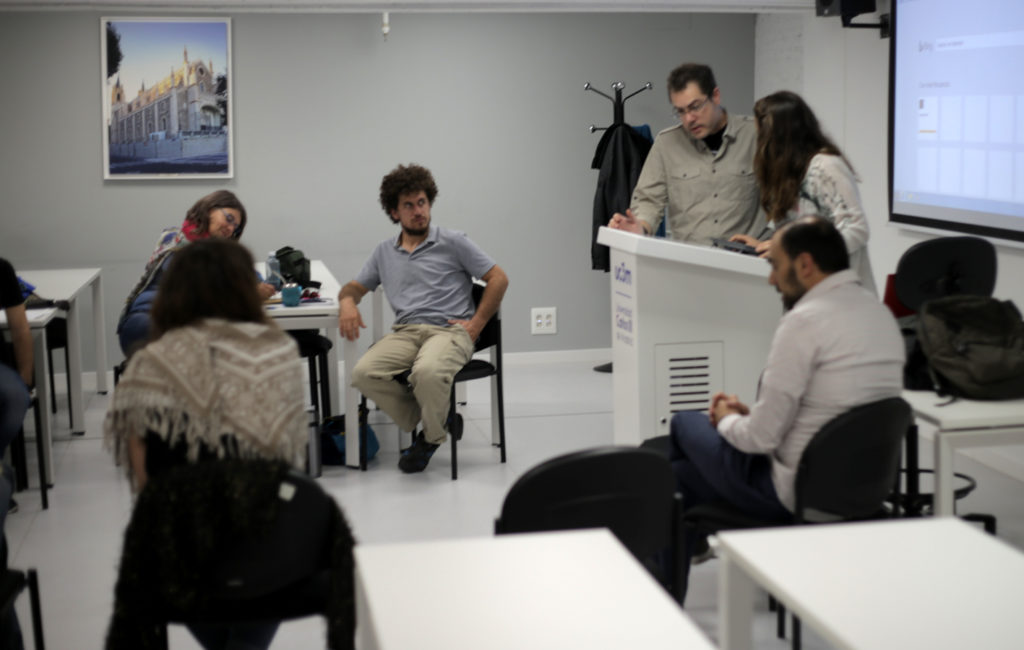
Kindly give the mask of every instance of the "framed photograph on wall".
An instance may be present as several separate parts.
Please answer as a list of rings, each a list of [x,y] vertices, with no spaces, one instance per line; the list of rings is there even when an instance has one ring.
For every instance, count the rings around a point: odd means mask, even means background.
[[[105,180],[227,178],[233,177],[230,18],[110,18],[101,18],[101,53],[103,140],[103,172]]]

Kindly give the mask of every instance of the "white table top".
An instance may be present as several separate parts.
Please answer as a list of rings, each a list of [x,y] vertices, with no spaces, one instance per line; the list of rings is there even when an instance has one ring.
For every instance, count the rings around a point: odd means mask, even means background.
[[[36,287],[35,293],[44,299],[57,300],[70,300],[74,298],[94,280],[102,271],[98,268],[82,268],[78,269],[16,270],[17,274]],[[37,328],[45,326],[59,312],[54,308],[41,308],[37,309],[28,309],[26,312],[30,327]],[[6,327],[6,314],[0,309],[0,327]]]
[[[719,533],[720,555],[727,555],[759,584],[778,597],[835,647],[880,650],[984,648],[988,650],[1024,648],[1024,624],[1021,620],[1021,607],[1024,602],[1024,553],[954,517],[808,526]]]
[[[1024,426],[1024,399],[993,401],[983,401],[958,398],[955,402],[940,406],[949,401],[949,397],[941,397],[932,391],[916,391],[904,390],[902,396],[910,405],[917,417],[934,425],[942,431],[1013,426]]]
[[[73,269],[31,270],[18,270],[17,274],[36,287],[35,293],[44,299],[59,300],[70,300],[74,298],[94,280],[101,272],[101,268],[77,268]]]
[[[38,329],[43,327],[58,314],[58,309],[51,307],[46,308],[32,309],[25,310],[30,329]],[[0,328],[5,329],[7,328],[6,314],[4,310],[0,310]]]
[[[692,244],[659,237],[635,234],[603,226],[599,228],[597,242],[635,255],[679,263],[685,263],[752,276],[766,281],[770,270],[767,261],[752,255],[746,255],[720,248]]]
[[[358,588],[370,608],[359,612],[361,638],[370,633],[361,622],[370,620],[377,644],[367,643],[364,648],[439,650],[463,649],[516,650],[545,648],[564,650],[571,648],[602,649],[709,649],[714,647],[684,612],[610,532],[604,529],[376,545],[359,545],[355,548]]]

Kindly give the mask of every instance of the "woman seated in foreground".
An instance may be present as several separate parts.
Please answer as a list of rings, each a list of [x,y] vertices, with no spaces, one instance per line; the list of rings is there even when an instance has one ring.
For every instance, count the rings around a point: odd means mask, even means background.
[[[759,99],[753,107],[758,136],[754,167],[759,186],[762,204],[769,222],[776,227],[800,216],[815,215],[830,220],[844,239],[850,258],[850,266],[858,275],[863,286],[877,294],[867,252],[868,226],[858,189],[856,176],[841,150],[822,132],[815,114],[799,95],[788,91],[780,91]],[[730,239],[754,246],[763,255],[770,247],[770,238],[763,242],[746,235],[735,235]]]
[[[127,298],[118,320],[117,332],[121,349],[128,358],[150,338],[150,310],[162,276],[175,253],[192,242],[214,238],[237,240],[241,237],[247,222],[247,213],[240,201],[231,191],[218,190],[199,199],[189,210],[181,226],[164,229],[140,279]],[[274,294],[274,288],[268,284],[260,284],[258,290],[263,300]],[[254,273],[250,266],[250,276]]]
[[[302,369],[295,342],[266,318],[253,269],[253,258],[245,248],[230,239],[213,238],[196,242],[175,252],[152,306],[152,341],[133,355],[113,395],[104,425],[106,442],[126,469],[135,491],[141,491],[148,480],[178,465],[229,458],[279,459],[301,468],[308,436],[304,406]],[[277,622],[231,625],[189,625],[189,629],[205,648],[267,648],[276,631]]]

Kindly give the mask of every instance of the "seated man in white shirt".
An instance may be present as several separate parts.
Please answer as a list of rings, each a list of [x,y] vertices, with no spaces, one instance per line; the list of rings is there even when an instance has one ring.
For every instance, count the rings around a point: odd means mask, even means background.
[[[812,437],[827,421],[856,406],[901,394],[904,346],[892,313],[859,283],[856,273],[849,269],[849,257],[842,237],[829,221],[816,217],[804,217],[781,227],[774,236],[769,258],[772,268],[768,281],[780,292],[786,312],[780,319],[760,382],[757,400],[750,408],[735,395],[715,394],[707,413],[677,412],[671,423],[671,461],[686,510],[704,502],[725,501],[755,517],[787,521],[794,507],[794,481],[800,457]],[[686,566],[703,540],[687,539]]]

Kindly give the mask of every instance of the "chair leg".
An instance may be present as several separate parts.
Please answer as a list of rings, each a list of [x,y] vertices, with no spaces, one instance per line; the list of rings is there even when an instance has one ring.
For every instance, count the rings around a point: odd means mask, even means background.
[[[330,397],[330,374],[328,364],[328,356],[326,352],[318,354],[319,368],[320,402],[323,411],[322,418],[326,418],[332,415],[328,410],[328,406],[331,402]]]
[[[65,362],[65,373],[67,393],[69,425],[70,429],[72,426],[72,413],[73,409],[72,402],[73,397],[71,388],[70,373],[69,346],[65,346],[64,350]]]
[[[450,431],[449,439],[451,446],[451,477],[453,481],[457,479],[458,475],[457,466],[457,437],[456,432]],[[455,388],[454,383],[450,395],[450,402],[449,421],[453,423],[457,415],[456,409]]]
[[[25,445],[25,431],[23,425],[19,432],[12,441],[10,445],[12,463],[15,470],[15,483],[14,490],[19,491],[27,490],[27,459]]]
[[[27,579],[29,590],[33,630],[33,636],[36,650],[45,650],[45,645],[43,631],[42,615],[37,573],[35,569],[29,569],[27,572]]]
[[[36,445],[41,497],[42,509],[48,509],[48,497],[47,493],[48,487],[48,479],[46,474],[45,461],[45,451],[43,447],[40,407],[37,399],[35,402],[34,416],[36,435]]]
[[[47,350],[48,360],[48,370],[50,386],[51,404],[51,413],[56,415],[57,409],[55,384],[53,358],[52,355],[52,350]]]
[[[320,406],[317,387],[316,366],[316,359],[312,356],[307,358],[310,396],[310,400],[314,409],[317,422],[321,421],[320,416]]]
[[[500,461],[506,463],[506,443],[503,389],[503,371],[500,367],[496,375],[497,391],[497,407],[498,413],[499,435]]]
[[[361,395],[358,413],[358,434],[360,437],[359,451],[360,456],[358,460],[359,466],[362,471],[366,471],[368,462],[368,453],[367,449],[368,441],[368,412],[367,399],[365,395]]]
[[[786,607],[780,602],[776,601],[776,628],[777,638],[781,639],[785,639],[786,617]]]
[[[792,646],[793,650],[801,650],[801,621],[797,616],[793,615],[792,618]]]

